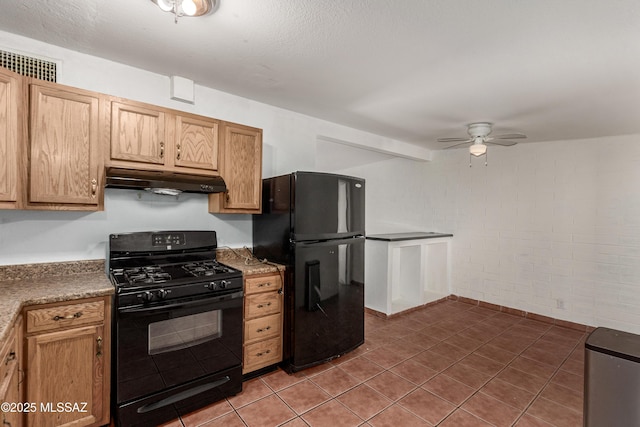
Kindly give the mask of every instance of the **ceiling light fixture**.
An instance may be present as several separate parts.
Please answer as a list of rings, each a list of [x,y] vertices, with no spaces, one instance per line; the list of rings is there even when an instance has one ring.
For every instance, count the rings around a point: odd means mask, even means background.
[[[486,154],[487,150],[487,146],[481,142],[479,143],[475,143],[469,147],[469,153],[477,157]]]
[[[470,168],[472,165],[471,161],[472,157],[471,156],[479,157],[485,154],[485,166],[487,166],[487,145],[484,143],[485,141],[484,137],[478,136],[473,138],[473,144],[469,148],[470,157],[469,162]]]
[[[188,17],[192,17],[203,16],[212,13],[217,5],[217,0],[150,0],[154,3],[163,11],[173,13],[175,17],[175,22],[177,23],[179,17],[187,16]]]

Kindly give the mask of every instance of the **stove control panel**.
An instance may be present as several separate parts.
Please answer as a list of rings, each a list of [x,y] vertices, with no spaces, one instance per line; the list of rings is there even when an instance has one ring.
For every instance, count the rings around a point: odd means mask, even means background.
[[[137,294],[137,298],[143,302],[150,302],[158,300],[162,300],[168,297],[168,295],[173,291],[162,289],[151,291],[145,291],[141,293]]]
[[[182,233],[154,233],[152,236],[152,246],[171,246],[175,245],[177,246],[181,246],[185,244],[185,235]]]
[[[231,281],[225,280],[221,280],[219,281],[212,281],[205,285],[209,290],[221,290],[226,289],[232,284]]]
[[[175,301],[214,297],[218,294],[222,296],[243,290],[243,280],[241,275],[234,277],[228,277],[224,279],[210,280],[200,280],[189,283],[171,284],[167,283],[159,284],[141,284],[147,288],[128,289],[124,287],[117,288],[117,294],[116,303],[118,308],[154,305],[169,305]]]

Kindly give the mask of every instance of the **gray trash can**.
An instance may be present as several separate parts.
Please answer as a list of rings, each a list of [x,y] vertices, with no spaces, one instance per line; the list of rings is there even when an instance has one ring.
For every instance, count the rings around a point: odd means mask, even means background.
[[[584,427],[621,427],[640,426],[640,336],[629,333],[606,328],[598,328],[590,334],[585,343],[585,383],[584,406]]]

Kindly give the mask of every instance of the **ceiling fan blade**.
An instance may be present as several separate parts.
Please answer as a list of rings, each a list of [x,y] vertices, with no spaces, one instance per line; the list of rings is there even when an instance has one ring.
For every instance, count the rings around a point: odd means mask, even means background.
[[[449,149],[457,147],[468,144],[472,141],[465,141],[457,144],[452,145],[447,147],[444,147],[444,149]]]
[[[509,141],[503,140],[497,141],[494,140],[490,141],[485,141],[485,144],[497,145],[502,146],[512,146],[517,144],[517,142],[513,141]]]
[[[518,133],[515,133],[511,134],[505,134],[497,135],[493,136],[493,139],[522,139],[527,138],[527,136],[523,134]]]
[[[440,142],[471,142],[472,140],[468,138],[458,138],[455,137],[451,138],[437,138],[437,141]]]

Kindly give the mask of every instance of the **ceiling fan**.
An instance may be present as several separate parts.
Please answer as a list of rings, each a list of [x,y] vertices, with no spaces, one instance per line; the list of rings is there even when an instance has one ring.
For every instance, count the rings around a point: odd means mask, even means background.
[[[458,142],[458,143],[444,148],[446,149],[453,148],[470,143],[469,152],[475,156],[479,156],[486,154],[487,148],[486,144],[509,146],[515,145],[517,142],[508,140],[515,139],[525,139],[526,135],[519,133],[506,134],[490,136],[492,129],[492,123],[486,122],[476,122],[467,125],[467,132],[470,138],[438,138],[437,142]]]

